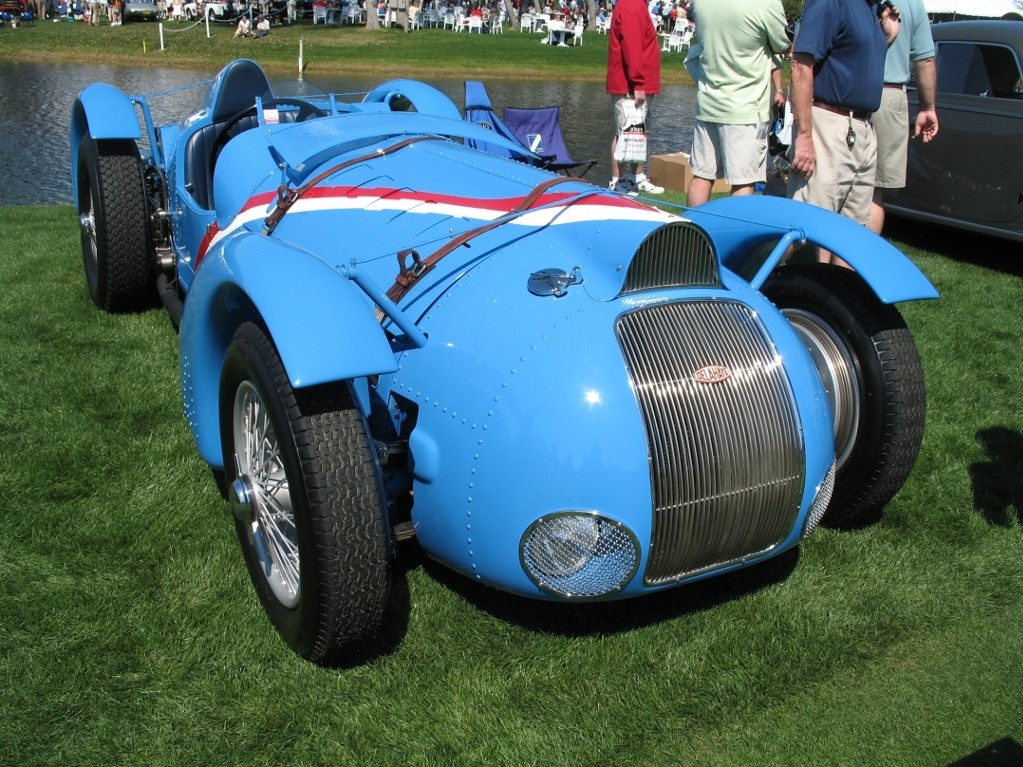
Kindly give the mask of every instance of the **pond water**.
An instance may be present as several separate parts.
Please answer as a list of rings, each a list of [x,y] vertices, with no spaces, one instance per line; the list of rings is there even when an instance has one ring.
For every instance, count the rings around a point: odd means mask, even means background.
[[[69,125],[70,110],[77,93],[93,82],[107,82],[129,94],[147,94],[171,90],[213,76],[215,71],[0,62],[0,206],[71,204]],[[498,112],[506,105],[524,107],[560,105],[562,127],[570,153],[577,159],[596,158],[600,161],[586,177],[599,184],[606,181],[610,171],[608,162],[612,120],[610,102],[602,83],[497,80],[482,79]],[[695,89],[688,85],[671,85],[658,98],[648,128],[651,155],[682,150],[690,151],[695,107]],[[380,80],[338,76],[306,76],[304,85],[341,93],[363,92],[379,84]],[[169,122],[195,109],[191,91],[159,99],[153,110],[157,122]],[[418,77],[444,92],[461,109],[464,99],[464,80],[440,80]],[[272,83],[275,87],[285,85],[286,78]]]

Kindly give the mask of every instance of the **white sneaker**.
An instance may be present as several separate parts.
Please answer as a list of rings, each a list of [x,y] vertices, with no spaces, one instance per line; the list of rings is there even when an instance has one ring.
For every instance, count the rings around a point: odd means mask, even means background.
[[[613,187],[613,191],[630,196],[638,196],[639,194],[636,183],[631,179],[622,177]]]
[[[642,178],[644,179],[634,183],[639,192],[647,194],[659,195],[664,193],[665,189],[650,182],[648,178]]]

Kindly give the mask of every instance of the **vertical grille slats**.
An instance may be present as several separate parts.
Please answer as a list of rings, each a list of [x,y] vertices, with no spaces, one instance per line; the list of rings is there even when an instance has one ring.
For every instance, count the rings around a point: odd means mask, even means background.
[[[638,248],[629,266],[621,293],[626,294],[667,287],[694,286],[716,286],[720,284],[717,262],[710,239],[699,229],[687,221],[667,224],[651,232]]]
[[[795,522],[803,490],[803,449],[792,393],[774,349],[754,312],[742,304],[724,299],[654,305],[623,316],[618,322],[618,336],[643,414],[651,459],[654,530],[645,579],[650,584],[669,582],[770,550],[786,537]],[[727,379],[711,383],[697,382],[696,372],[717,365],[729,372]]]

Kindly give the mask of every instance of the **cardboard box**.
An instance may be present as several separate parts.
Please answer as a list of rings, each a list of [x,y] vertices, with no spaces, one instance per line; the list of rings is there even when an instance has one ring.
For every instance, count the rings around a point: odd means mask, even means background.
[[[651,156],[648,160],[648,175],[653,183],[674,191],[686,193],[692,177],[688,153],[682,152]],[[727,193],[731,191],[731,186],[718,178],[712,188],[711,194]]]

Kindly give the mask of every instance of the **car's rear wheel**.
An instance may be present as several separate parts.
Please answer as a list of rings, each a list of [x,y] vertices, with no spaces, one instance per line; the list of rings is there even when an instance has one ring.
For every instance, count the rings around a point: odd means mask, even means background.
[[[261,329],[248,323],[236,332],[225,361],[220,390],[221,428],[227,482],[239,538],[251,579],[267,614],[287,644],[302,657],[320,664],[350,662],[377,655],[390,601],[390,546],[381,473],[365,419],[354,399],[350,385],[344,383],[299,390],[292,389],[276,349]]]
[[[125,312],[141,310],[153,305],[156,295],[153,277],[153,249],[149,227],[143,166],[135,142],[130,140],[95,140],[86,136],[80,145],[78,163],[78,210],[84,266],[89,293],[94,303],[107,312]]]
[[[859,525],[873,520],[904,484],[915,462],[923,438],[926,404],[922,367],[913,338],[896,308],[881,302],[855,271],[832,265],[795,265],[781,268],[764,286],[764,291],[782,311],[806,345],[822,379],[832,409],[837,467],[834,494],[822,522],[832,526]]]

